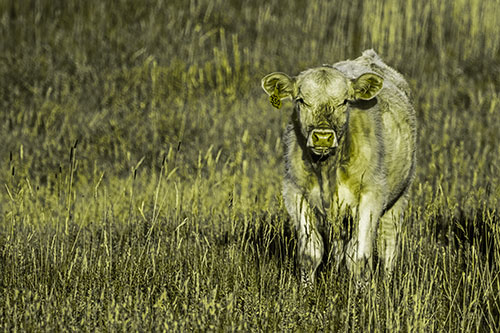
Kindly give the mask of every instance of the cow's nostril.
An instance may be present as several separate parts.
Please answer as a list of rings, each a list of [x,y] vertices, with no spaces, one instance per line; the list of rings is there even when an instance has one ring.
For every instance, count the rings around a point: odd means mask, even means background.
[[[333,130],[330,130],[325,129],[321,130],[314,130],[311,134],[312,142],[314,146],[319,147],[325,147],[329,148],[334,146],[335,136]]]

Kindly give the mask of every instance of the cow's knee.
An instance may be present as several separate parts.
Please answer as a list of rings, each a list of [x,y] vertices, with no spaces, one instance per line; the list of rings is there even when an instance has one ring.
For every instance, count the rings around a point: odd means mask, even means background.
[[[308,284],[312,283],[315,277],[315,273],[322,260],[324,252],[324,247],[322,239],[320,235],[315,231],[308,234],[303,234],[299,235],[299,240],[298,244],[299,248],[298,259],[300,269],[301,279],[303,283]]]
[[[403,216],[403,212],[407,203],[407,199],[406,196],[400,199],[391,209],[384,214],[380,220],[379,231],[378,229],[377,249],[378,255],[384,266],[385,272],[390,274],[393,269],[396,256],[397,257],[399,237],[401,231]]]
[[[378,255],[384,266],[385,271],[390,272],[392,271],[397,253],[397,234],[387,234],[387,233],[378,239],[377,248]]]
[[[359,246],[357,239],[353,237],[347,244],[346,255],[346,265],[349,271],[356,276],[359,281],[367,280],[371,273],[373,264],[372,263],[372,255],[371,251],[362,251]]]

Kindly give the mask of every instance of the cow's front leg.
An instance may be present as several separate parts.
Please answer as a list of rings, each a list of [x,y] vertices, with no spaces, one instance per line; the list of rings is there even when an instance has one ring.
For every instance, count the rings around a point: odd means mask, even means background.
[[[324,252],[324,248],[322,239],[317,229],[316,218],[313,212],[305,201],[303,200],[304,207],[302,207],[300,217],[299,225],[296,227],[298,239],[298,257],[301,274],[301,280],[305,285],[314,282],[315,274],[316,269],[321,263]]]
[[[381,214],[383,203],[377,200],[377,195],[372,194],[362,195],[358,208],[355,212],[355,221],[357,221],[352,238],[351,239],[348,244],[346,261],[350,271],[360,278],[367,278],[368,270],[372,269],[372,253],[374,238],[376,235],[378,223]]]
[[[310,205],[305,197],[295,189],[289,187],[285,192],[285,202],[288,211],[293,220],[298,240],[298,251],[297,256],[302,283],[309,285],[314,282],[315,272],[323,257],[324,249],[322,238],[317,228],[316,217]]]

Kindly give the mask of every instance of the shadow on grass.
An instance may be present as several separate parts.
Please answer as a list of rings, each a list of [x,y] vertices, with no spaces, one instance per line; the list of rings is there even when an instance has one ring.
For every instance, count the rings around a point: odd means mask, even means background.
[[[474,252],[479,260],[478,270],[481,275],[481,283],[487,283],[479,287],[483,289],[485,303],[481,303],[481,308],[484,315],[484,319],[481,324],[485,331],[491,331],[498,327],[500,320],[500,292],[498,282],[494,282],[499,278],[500,260],[500,216],[496,210],[486,208],[467,211],[460,209],[452,216],[438,215],[434,217],[435,225],[434,236],[437,241],[450,249],[455,257],[454,262],[458,264],[456,268],[461,275],[468,274],[474,274]],[[459,288],[463,292],[464,288]]]
[[[266,212],[252,216],[249,226],[232,235],[228,232],[223,233],[218,238],[218,245],[225,245],[236,242],[242,243],[250,248],[252,253],[256,254],[257,264],[261,264],[264,260],[277,262],[279,266],[282,264],[288,267],[297,278],[299,278],[297,259],[297,240],[294,228],[288,216],[283,214],[271,214]],[[321,236],[324,243],[324,253],[322,261],[317,270],[317,277],[323,272],[328,272],[336,267],[340,267],[340,271],[346,270],[345,259],[338,263],[335,262],[333,251],[336,243],[334,228],[333,223],[325,223],[322,228]],[[353,222],[347,217],[342,220],[342,231],[340,236],[343,240],[350,238],[350,224]]]
[[[491,269],[498,269],[500,265],[500,246],[499,242],[500,230],[500,216],[495,210],[489,209],[466,211],[459,209],[457,213],[453,216],[447,216],[441,214],[434,217],[435,223],[434,235],[436,240],[446,246],[450,245],[458,249],[473,246],[480,254],[482,259],[486,261]]]

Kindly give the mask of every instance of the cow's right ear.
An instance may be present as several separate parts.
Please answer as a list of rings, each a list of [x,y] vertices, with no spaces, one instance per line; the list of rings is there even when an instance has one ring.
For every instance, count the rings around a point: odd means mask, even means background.
[[[261,81],[262,87],[267,94],[271,96],[274,94],[280,99],[283,99],[288,97],[292,98],[294,80],[284,73],[279,72],[275,72],[265,76]]]

